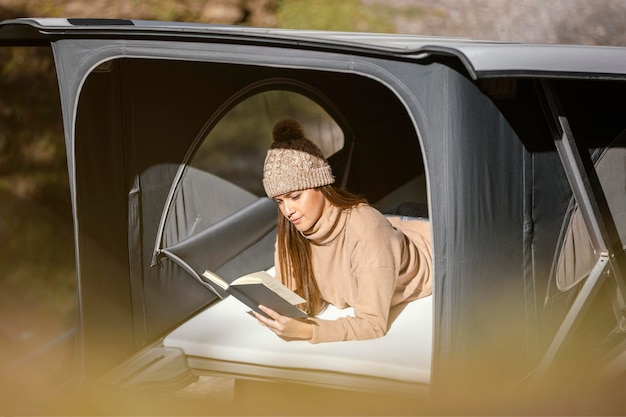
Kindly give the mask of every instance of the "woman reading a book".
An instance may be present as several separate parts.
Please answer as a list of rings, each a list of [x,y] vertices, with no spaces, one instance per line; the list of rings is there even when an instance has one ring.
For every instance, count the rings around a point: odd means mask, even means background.
[[[305,308],[311,319],[293,319],[285,317],[263,306],[259,306],[270,318],[254,313],[260,322],[285,340],[306,340],[311,343],[378,338],[387,333],[390,308],[431,294],[431,238],[430,225],[428,221],[395,217],[385,217],[362,198],[335,187],[331,168],[318,147],[306,137],[302,126],[296,120],[283,120],[273,128],[273,142],[265,158],[263,182],[267,195],[276,201],[279,208],[278,233],[276,245],[276,278],[307,300]],[[355,315],[326,321],[314,317],[325,308],[328,302],[339,308],[353,307]]]

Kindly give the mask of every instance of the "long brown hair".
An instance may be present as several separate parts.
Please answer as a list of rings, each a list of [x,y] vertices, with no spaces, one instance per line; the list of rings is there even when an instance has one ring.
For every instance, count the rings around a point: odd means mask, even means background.
[[[295,291],[307,301],[305,311],[312,316],[316,315],[326,307],[314,277],[311,258],[311,244],[279,210],[278,214],[277,247],[280,271],[283,283],[287,284],[292,278],[296,286]],[[332,205],[341,209],[348,209],[362,203],[367,203],[365,198],[349,192],[329,185],[318,188]]]

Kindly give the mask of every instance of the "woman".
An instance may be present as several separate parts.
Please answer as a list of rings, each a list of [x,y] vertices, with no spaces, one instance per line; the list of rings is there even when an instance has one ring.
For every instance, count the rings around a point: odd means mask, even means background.
[[[361,198],[332,186],[335,180],[330,167],[318,147],[305,137],[302,126],[296,120],[283,120],[273,128],[273,142],[265,159],[263,183],[267,195],[278,203],[279,210],[278,233],[276,245],[276,264],[277,278],[308,301],[304,309],[312,318],[307,320],[289,319],[263,306],[259,306],[271,319],[256,314],[255,318],[285,340],[306,340],[313,343],[377,338],[387,333],[390,307],[429,295],[431,291],[431,257],[430,226],[427,221],[403,219],[399,217],[387,218]],[[328,320],[313,318],[325,308],[327,302],[341,309],[350,306],[354,308],[354,316]]]

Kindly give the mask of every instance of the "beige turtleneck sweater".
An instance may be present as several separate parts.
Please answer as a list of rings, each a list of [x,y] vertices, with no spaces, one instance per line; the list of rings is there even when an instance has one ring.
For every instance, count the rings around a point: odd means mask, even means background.
[[[312,343],[377,338],[387,333],[390,308],[401,303],[417,299],[431,294],[432,249],[430,223],[424,220],[405,220],[400,217],[386,217],[369,205],[363,204],[345,211],[331,205],[306,237],[311,242],[313,271],[323,299],[338,308],[354,307],[354,315],[333,320],[314,319]]]

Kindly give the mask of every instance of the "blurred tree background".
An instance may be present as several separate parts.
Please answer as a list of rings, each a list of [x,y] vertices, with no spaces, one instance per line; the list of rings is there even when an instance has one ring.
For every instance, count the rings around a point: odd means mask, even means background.
[[[72,220],[57,82],[50,51],[37,48],[0,48],[0,369],[74,325],[76,306]],[[598,45],[626,45],[626,0],[432,0],[83,0],[0,0],[0,20],[22,17],[85,17],[147,19],[286,28],[400,33],[535,43],[564,43]]]

